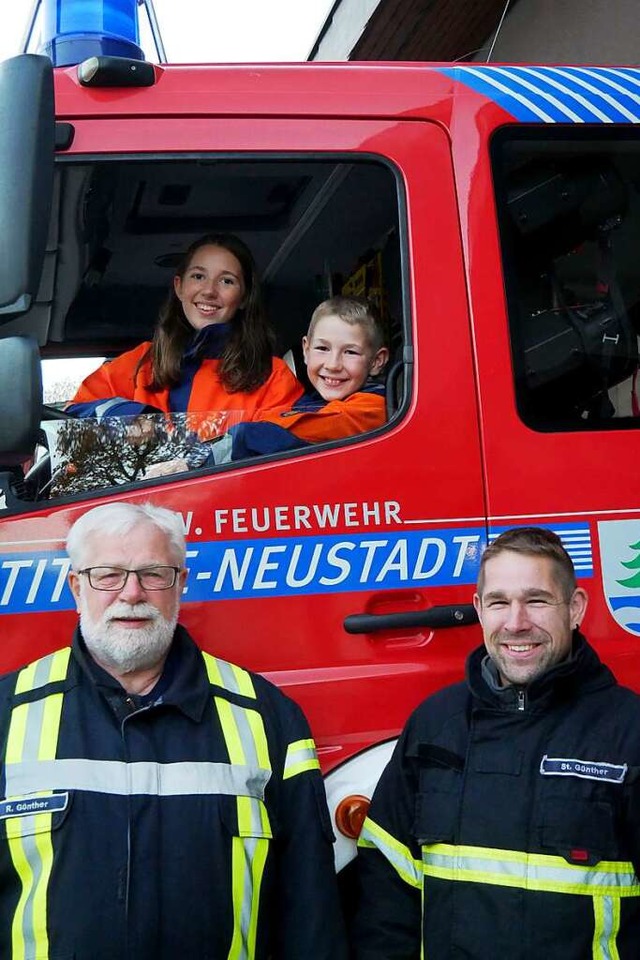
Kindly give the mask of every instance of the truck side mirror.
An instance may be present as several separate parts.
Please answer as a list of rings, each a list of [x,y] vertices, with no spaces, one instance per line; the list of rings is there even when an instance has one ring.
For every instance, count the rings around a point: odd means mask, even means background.
[[[3,251],[0,260],[0,324],[28,310],[38,290],[47,240],[52,197],[55,132],[55,119],[52,63],[47,57],[25,54],[0,62],[0,239]],[[5,410],[0,406],[5,421]]]
[[[0,516],[5,511],[11,511],[17,508],[24,509],[24,504],[17,498],[15,488],[16,479],[21,477],[20,466],[32,456],[39,437],[42,408],[42,384],[39,352],[37,343],[34,339],[26,337],[7,337],[0,340]]]

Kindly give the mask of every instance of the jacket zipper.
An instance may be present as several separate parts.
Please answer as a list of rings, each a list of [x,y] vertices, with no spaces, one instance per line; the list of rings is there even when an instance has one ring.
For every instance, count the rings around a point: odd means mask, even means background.
[[[518,711],[522,712],[525,710],[526,702],[526,694],[524,689],[520,688],[517,692],[517,707]]]

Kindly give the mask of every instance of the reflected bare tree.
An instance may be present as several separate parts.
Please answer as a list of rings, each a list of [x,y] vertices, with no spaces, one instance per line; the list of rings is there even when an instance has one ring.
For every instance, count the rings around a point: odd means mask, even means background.
[[[179,458],[188,459],[203,448],[203,441],[211,440],[225,431],[227,424],[227,415],[223,412],[202,414],[162,414],[146,415],[135,418],[109,418],[100,422],[90,419],[64,421],[57,427],[55,449],[55,471],[51,491],[54,496],[130,483],[142,479],[150,465]]]

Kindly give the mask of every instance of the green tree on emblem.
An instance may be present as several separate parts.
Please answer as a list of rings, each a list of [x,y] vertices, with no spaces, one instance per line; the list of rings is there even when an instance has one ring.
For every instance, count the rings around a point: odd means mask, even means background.
[[[626,561],[621,561],[621,564],[628,569],[636,571],[633,576],[626,579],[618,580],[616,581],[621,585],[630,588],[640,588],[640,540],[636,543],[629,546],[629,549],[636,551],[636,556],[632,560]]]

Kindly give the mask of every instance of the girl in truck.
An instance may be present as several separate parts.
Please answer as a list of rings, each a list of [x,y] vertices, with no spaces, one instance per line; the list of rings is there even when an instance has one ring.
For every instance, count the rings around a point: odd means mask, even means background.
[[[255,263],[249,249],[237,236],[212,234],[199,238],[186,251],[160,314],[153,337],[103,365],[83,381],[66,412],[79,417],[135,417],[141,414],[163,412],[234,411],[234,421],[251,420],[258,410],[291,405],[301,396],[303,389],[283,360],[273,355],[273,336],[266,321]]]

